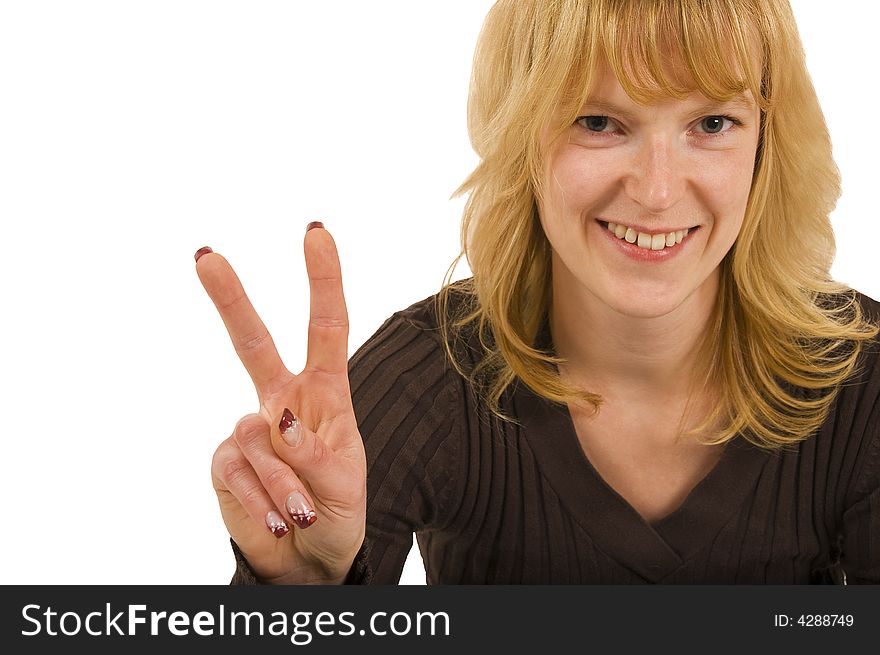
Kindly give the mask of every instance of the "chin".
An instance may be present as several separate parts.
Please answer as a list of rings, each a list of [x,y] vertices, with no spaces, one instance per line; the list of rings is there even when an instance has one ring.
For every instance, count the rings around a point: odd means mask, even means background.
[[[633,318],[658,318],[669,314],[681,306],[684,300],[684,296],[681,289],[658,288],[650,286],[647,288],[639,289],[631,287],[627,289],[613,290],[605,297],[608,298],[607,304],[619,314]]]
[[[677,302],[665,302],[661,299],[652,302],[642,303],[628,302],[619,304],[613,308],[619,313],[625,316],[637,319],[647,319],[658,318],[670,314],[681,304]]]

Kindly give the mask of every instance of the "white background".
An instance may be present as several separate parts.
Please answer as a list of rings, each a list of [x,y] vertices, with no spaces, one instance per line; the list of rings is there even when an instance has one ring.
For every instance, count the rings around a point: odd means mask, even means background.
[[[0,2],[0,219],[2,462],[0,477],[3,583],[227,583],[234,566],[210,481],[210,456],[241,415],[256,410],[256,396],[194,271],[193,252],[206,243],[232,261],[292,371],[303,366],[308,289],[302,257],[302,231],[312,219],[325,222],[339,246],[351,322],[351,353],[392,313],[436,292],[457,250],[462,201],[448,198],[476,163],[466,135],[466,96],[473,46],[490,2],[238,2],[176,1]],[[875,202],[880,144],[875,113],[878,3],[848,1],[835,3],[795,0],[795,9],[844,180],[844,195],[833,218],[839,245],[834,276],[880,300],[880,213]],[[421,560],[414,549],[401,582],[424,583]]]

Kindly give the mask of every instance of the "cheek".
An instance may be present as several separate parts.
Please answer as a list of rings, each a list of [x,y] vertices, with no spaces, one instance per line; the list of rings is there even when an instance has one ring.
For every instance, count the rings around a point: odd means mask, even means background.
[[[544,217],[548,222],[555,223],[561,221],[571,222],[572,216],[577,217],[582,212],[599,203],[605,190],[611,185],[607,172],[610,167],[598,165],[594,158],[588,159],[561,152],[555,159],[545,177],[545,200],[542,204]]]
[[[743,220],[751,189],[753,165],[753,159],[738,157],[725,162],[724,165],[707,166],[703,169],[707,173],[702,179],[703,198],[714,216],[716,221],[722,223],[715,228],[728,232],[738,233]]]

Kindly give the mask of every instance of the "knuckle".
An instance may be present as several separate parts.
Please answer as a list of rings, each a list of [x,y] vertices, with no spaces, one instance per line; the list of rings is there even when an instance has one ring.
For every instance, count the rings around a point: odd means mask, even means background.
[[[239,493],[237,496],[241,504],[246,507],[258,507],[264,502],[264,492],[262,488],[255,484],[248,484],[240,489]]]
[[[325,329],[332,329],[344,331],[349,329],[349,325],[347,319],[331,317],[314,316],[310,318],[310,326]]]
[[[220,477],[230,489],[237,488],[239,489],[247,487],[247,481],[251,474],[252,469],[249,463],[243,456],[229,458],[220,463],[219,470]]]
[[[211,465],[211,469],[214,474],[219,477],[226,463],[240,455],[240,451],[231,438],[226,439],[218,446],[213,455]]]
[[[260,416],[256,414],[250,414],[239,420],[235,427],[233,434],[235,441],[242,447],[252,446],[262,440],[268,439],[269,427],[265,420]]]
[[[235,345],[236,352],[244,352],[256,350],[266,343],[271,341],[271,337],[267,331],[265,329],[249,334],[244,335],[237,339]]]
[[[244,301],[246,298],[243,288],[238,287],[231,297],[220,299],[218,303],[218,309],[222,312],[227,310]]]
[[[274,466],[264,474],[265,487],[284,490],[291,486],[290,474],[288,470],[280,466]]]

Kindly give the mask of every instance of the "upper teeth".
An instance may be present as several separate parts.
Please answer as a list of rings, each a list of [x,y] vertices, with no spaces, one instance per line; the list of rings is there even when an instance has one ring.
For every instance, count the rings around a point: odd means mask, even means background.
[[[689,233],[689,228],[672,232],[665,234],[650,234],[638,232],[633,229],[626,226],[609,222],[608,225],[608,230],[615,234],[617,238],[624,239],[630,243],[634,243],[639,247],[646,249],[659,250],[681,243],[684,238]]]

